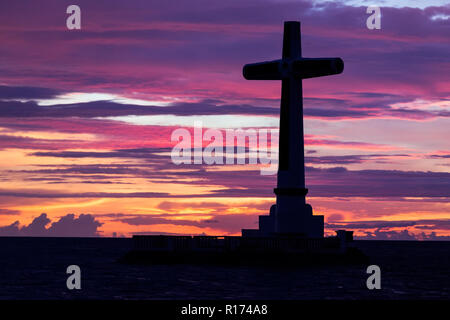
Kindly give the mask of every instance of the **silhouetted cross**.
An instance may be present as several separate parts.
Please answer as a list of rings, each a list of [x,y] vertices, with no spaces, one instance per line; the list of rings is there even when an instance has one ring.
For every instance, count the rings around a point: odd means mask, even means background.
[[[243,69],[243,74],[246,80],[282,80],[282,86],[280,116],[279,159],[278,178],[276,194],[291,194],[306,195],[307,191],[305,187],[304,168],[303,110],[302,93],[302,79],[338,74],[343,71],[344,64],[341,58],[303,58],[301,54],[300,22],[288,21],[284,23],[282,59],[245,65]]]

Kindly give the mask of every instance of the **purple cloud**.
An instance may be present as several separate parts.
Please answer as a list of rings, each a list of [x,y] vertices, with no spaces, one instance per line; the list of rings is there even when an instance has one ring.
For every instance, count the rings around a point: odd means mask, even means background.
[[[48,99],[56,97],[58,95],[64,93],[54,89],[38,87],[16,87],[0,85],[0,100],[7,99]]]
[[[429,234],[422,233],[416,234],[412,233],[407,230],[397,231],[387,231],[377,230],[373,232],[368,232],[363,236],[358,236],[354,239],[361,240],[387,240],[410,241],[421,240],[442,241],[450,241],[450,236],[440,236],[433,232]]]
[[[93,215],[89,214],[81,214],[77,217],[73,214],[68,214],[62,217],[58,221],[52,222],[45,213],[44,213],[37,217],[28,225],[20,226],[19,220],[7,226],[0,227],[0,236],[24,236],[47,237],[94,237],[99,236],[97,229],[103,224],[97,221]],[[52,224],[48,227],[47,227],[50,223]]]

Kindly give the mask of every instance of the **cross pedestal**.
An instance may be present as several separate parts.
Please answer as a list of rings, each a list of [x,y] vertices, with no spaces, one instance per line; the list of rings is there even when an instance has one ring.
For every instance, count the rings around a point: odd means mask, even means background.
[[[242,229],[243,236],[265,236],[275,234],[299,234],[312,238],[323,238],[324,221],[322,216],[313,216],[312,207],[306,203],[305,197],[308,191],[305,187],[303,114],[302,79],[338,74],[342,72],[344,65],[341,58],[303,58],[301,54],[300,22],[288,21],[284,23],[282,59],[245,65],[243,69],[243,74],[246,80],[282,80],[279,137],[279,161],[277,177],[277,186],[274,190],[276,197],[276,204],[271,207],[269,216],[259,216],[259,230]]]

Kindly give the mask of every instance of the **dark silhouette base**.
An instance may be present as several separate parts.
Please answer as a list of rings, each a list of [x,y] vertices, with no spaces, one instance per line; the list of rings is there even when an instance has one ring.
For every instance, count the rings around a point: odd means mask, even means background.
[[[225,237],[203,236],[164,236],[160,235],[146,236],[133,236],[133,249],[120,259],[118,262],[132,264],[204,264],[227,265],[288,266],[311,265],[360,264],[368,264],[368,257],[352,244],[352,232],[338,231],[337,237],[318,238],[314,239],[305,237],[301,235],[287,234],[268,237]]]
[[[249,80],[282,80],[280,112],[279,163],[277,178],[277,186],[274,190],[276,197],[276,204],[271,207],[269,216],[259,216],[259,229],[242,229],[242,237],[134,236],[134,249],[120,261],[135,263],[154,263],[225,264],[239,265],[246,264],[267,265],[278,264],[285,265],[355,263],[367,263],[367,257],[352,246],[353,232],[339,230],[336,237],[324,238],[324,217],[313,215],[312,207],[306,203],[305,197],[308,191],[305,187],[302,80],[310,78],[339,74],[343,72],[344,64],[341,58],[304,58],[301,52],[301,44],[300,21],[285,21],[284,27],[282,59],[244,65],[243,76]]]

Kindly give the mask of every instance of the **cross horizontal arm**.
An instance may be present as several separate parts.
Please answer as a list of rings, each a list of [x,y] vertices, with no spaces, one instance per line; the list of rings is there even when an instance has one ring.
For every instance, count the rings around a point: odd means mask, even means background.
[[[341,58],[300,58],[296,59],[283,59],[245,65],[243,69],[243,75],[246,80],[280,80],[291,77],[302,79],[304,79],[339,74],[344,70],[344,64]]]
[[[281,66],[282,64],[282,60],[274,60],[272,61],[262,62],[260,63],[246,64],[243,69],[243,75],[245,79],[250,80],[282,80],[282,73],[281,75],[282,70]]]
[[[293,61],[292,66],[292,73],[297,76],[303,79],[333,75],[342,73],[344,68],[344,61],[340,58],[304,58]]]

